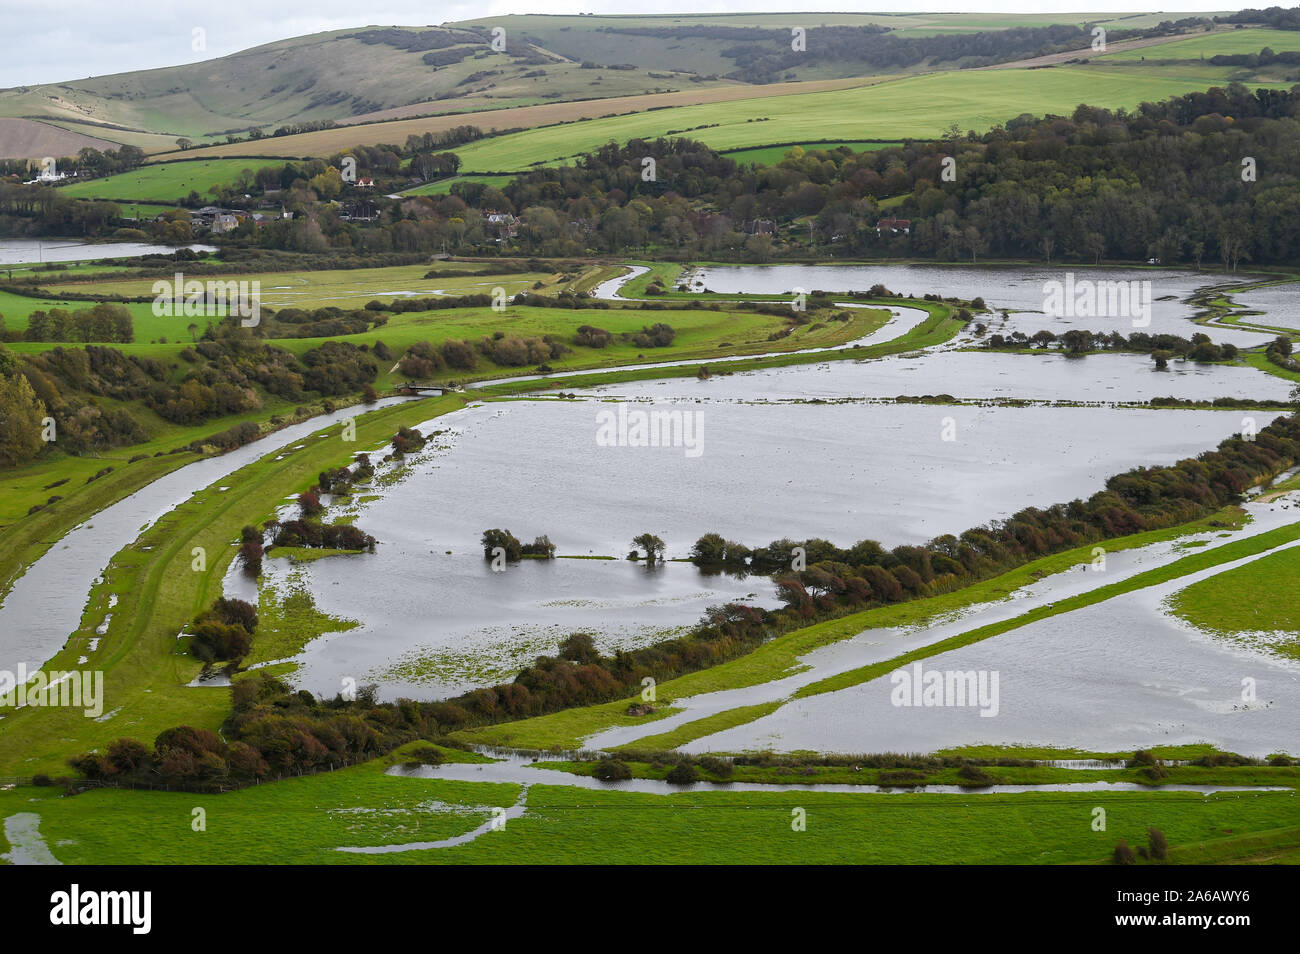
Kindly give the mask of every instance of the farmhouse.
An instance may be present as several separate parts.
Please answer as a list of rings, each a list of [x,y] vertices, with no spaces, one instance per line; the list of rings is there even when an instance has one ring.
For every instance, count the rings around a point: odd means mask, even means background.
[[[485,210],[484,219],[488,229],[494,233],[498,242],[504,241],[515,237],[518,232],[517,218],[513,214],[500,212],[493,210]]]
[[[885,234],[887,232],[891,234],[897,234],[900,232],[904,234],[910,234],[910,220],[906,219],[884,218],[879,220],[876,226],[877,235]]]

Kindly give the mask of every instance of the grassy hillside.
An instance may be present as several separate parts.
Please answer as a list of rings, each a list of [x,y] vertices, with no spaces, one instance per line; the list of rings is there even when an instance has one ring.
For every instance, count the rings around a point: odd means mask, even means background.
[[[466,172],[520,171],[534,165],[556,162],[595,148],[612,139],[651,138],[676,130],[718,149],[740,149],[801,140],[936,138],[954,121],[964,129],[983,130],[1023,113],[1071,113],[1080,102],[1116,108],[1178,95],[1222,81],[1211,69],[1171,77],[1134,70],[1074,66],[1042,70],[1015,70],[933,74],[910,77],[850,90],[785,96],[719,105],[695,106],[596,120],[482,140],[457,149]]]
[[[1128,50],[1106,54],[1098,59],[1130,61],[1137,61],[1141,59],[1207,59],[1215,55],[1258,53],[1267,46],[1277,52],[1300,50],[1300,32],[1257,28],[1231,31],[1175,40],[1152,49]]]
[[[747,86],[732,83],[709,85],[678,92],[549,103],[524,107],[508,107],[346,126],[264,140],[205,147],[186,153],[185,158],[204,158],[257,155],[293,158],[304,156],[328,156],[359,144],[402,143],[412,134],[436,133],[464,125],[474,125],[486,132],[531,128],[590,119],[683,106],[779,96],[793,93],[827,91],[865,85],[873,81],[864,77],[824,81]],[[179,152],[160,156],[157,161],[170,161],[181,156]]]
[[[1058,25],[1076,28],[1098,22],[1113,30],[1143,30],[1185,14],[1119,15],[1077,13],[1024,15],[930,14],[835,14],[796,12],[785,14],[646,16],[506,16],[423,27],[368,26],[289,38],[209,60],[202,49],[187,54],[190,61],[167,67],[0,90],[0,117],[39,119],[72,133],[141,146],[151,152],[172,150],[180,137],[202,144],[303,123],[355,123],[629,96],[701,91],[744,83],[853,77],[970,65],[954,58],[879,65],[855,52],[818,56],[816,50],[763,79],[747,73],[746,59],[752,52],[785,49],[788,29],[875,28],[909,41]],[[0,155],[23,155],[17,143],[0,134]],[[1002,60],[1037,55],[1036,40],[1012,56],[993,54]],[[493,46],[494,30],[504,30],[504,50]]]

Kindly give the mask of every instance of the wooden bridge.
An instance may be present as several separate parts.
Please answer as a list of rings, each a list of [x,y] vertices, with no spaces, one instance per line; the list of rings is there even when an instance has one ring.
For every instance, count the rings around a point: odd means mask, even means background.
[[[463,392],[464,386],[423,384],[417,382],[407,381],[396,388],[397,393],[404,396],[441,395]]]

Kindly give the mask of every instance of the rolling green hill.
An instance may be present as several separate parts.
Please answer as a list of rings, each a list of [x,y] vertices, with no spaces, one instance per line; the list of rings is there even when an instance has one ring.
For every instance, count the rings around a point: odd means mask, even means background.
[[[954,122],[964,129],[984,130],[1023,113],[1071,113],[1080,102],[1114,108],[1129,107],[1225,82],[1226,71],[1210,67],[1173,76],[1133,69],[1076,67],[1041,70],[1016,70],[926,74],[854,89],[686,107],[581,122],[481,140],[459,148],[463,171],[480,173],[516,171],[569,158],[613,140],[656,137],[676,131],[720,150],[735,150],[784,142],[938,137]]]
[[[989,46],[936,49],[900,59],[857,48],[862,39],[876,41],[884,30],[900,43],[941,42],[974,34],[1059,27],[1073,44],[1073,30],[1095,22],[1115,31],[1141,31],[1188,15],[1173,13],[1127,16],[1082,13],[1025,15],[794,13],[680,16],[505,16],[426,27],[361,27],[286,39],[213,59],[186,50],[192,61],[172,66],[0,91],[0,116],[39,120],[69,131],[158,152],[174,150],[182,137],[200,145],[307,124],[368,122],[671,92],[741,84],[815,80],[953,68],[1017,59],[1061,49],[1059,43],[1039,35]],[[805,57],[790,58],[789,30],[796,26],[817,34]],[[6,142],[0,134],[0,155],[17,155]],[[505,47],[493,46],[494,29]]]

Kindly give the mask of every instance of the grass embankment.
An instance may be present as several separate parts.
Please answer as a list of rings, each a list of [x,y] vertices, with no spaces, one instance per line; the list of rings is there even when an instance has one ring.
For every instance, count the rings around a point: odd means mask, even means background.
[[[270,418],[283,414],[285,425],[307,419],[292,416],[295,406],[276,400],[259,411],[224,418],[200,426],[185,427],[164,422],[153,425],[156,429],[150,441],[102,452],[97,456],[74,456],[55,451],[27,465],[6,471],[0,481],[0,601],[23,571],[78,524],[170,472],[200,458],[194,452],[172,452],[226,430],[243,421],[256,421],[266,434],[277,429]],[[335,408],[356,404],[357,398],[334,398]],[[324,412],[320,402],[305,405],[313,415]],[[94,475],[109,467],[112,472],[91,480]],[[43,508],[35,513],[28,513],[35,505]],[[131,462],[131,458],[142,455],[144,459]],[[62,497],[50,504],[51,497]]]
[[[802,354],[780,354],[715,363],[703,359],[700,364],[709,366],[712,373],[728,373],[835,360],[874,358],[917,350],[946,342],[956,336],[965,325],[952,316],[949,306],[933,302],[907,301],[906,305],[929,311],[929,317],[904,335],[879,344]],[[502,396],[527,391],[580,389],[621,382],[676,377],[695,377],[701,365],[689,364],[684,366],[629,368],[618,372],[582,374],[561,378],[547,378],[531,381],[508,382],[484,388],[480,393]],[[857,314],[874,316],[875,327],[879,329],[888,319],[887,313],[871,308],[854,310]],[[779,342],[766,342],[757,350],[772,351],[777,343],[789,347],[796,335]],[[882,309],[898,302],[879,300],[870,303]],[[665,354],[661,360],[676,360]]]
[[[804,670],[800,657],[819,647],[851,637],[867,629],[917,626],[977,604],[1006,599],[1015,591],[1042,578],[1092,560],[1094,545],[1090,544],[1035,561],[991,579],[946,594],[868,610],[789,632],[730,662],[658,684],[659,712],[648,716],[632,717],[625,713],[632,698],[466,731],[456,736],[466,742],[541,750],[573,750],[582,748],[582,739],[606,728],[650,724],[677,711],[671,707],[673,700],[704,693],[753,686]],[[1230,508],[1203,520],[1173,528],[1146,532],[1108,541],[1105,548],[1112,553],[1174,539],[1189,534],[1204,532],[1227,523],[1239,526],[1245,514],[1238,508]],[[724,727],[709,719],[688,724],[714,732]],[[637,748],[668,747],[654,745],[652,740],[644,739],[635,744]]]
[[[1195,626],[1225,639],[1234,639],[1245,633],[1270,633],[1269,646],[1279,654],[1300,660],[1300,607],[1295,598],[1300,578],[1300,548],[1292,548],[1268,556],[1197,583],[1176,594],[1170,601],[1170,608],[1180,617]]]
[[[237,550],[241,527],[263,522],[281,500],[312,485],[321,471],[348,461],[356,451],[382,445],[396,430],[463,407],[463,399],[450,395],[440,399],[399,404],[356,418],[356,442],[343,442],[339,426],[327,428],[300,442],[305,447],[272,452],[223,479],[198,493],[166,515],[112,559],[103,583],[92,591],[82,623],[46,668],[74,669],[81,654],[90,657],[85,667],[105,671],[105,714],[100,721],[85,718],[80,709],[26,707],[7,714],[0,738],[0,775],[64,774],[66,756],[103,746],[122,735],[149,740],[166,727],[187,724],[216,729],[229,713],[229,690],[215,687],[186,688],[202,667],[194,658],[176,653],[176,637],[185,625],[220,594],[222,578]],[[107,611],[110,594],[118,597],[111,626],[93,653],[88,646]],[[194,547],[204,548],[207,566],[200,572],[192,569]]]
[[[471,831],[491,818],[491,807],[514,805],[521,791],[517,785],[457,782],[381,774],[398,756],[342,770],[219,795],[99,789],[71,798],[59,797],[60,790],[25,787],[0,792],[0,814],[39,813],[41,837],[64,863],[189,864],[708,863],[940,863],[1035,864],[1107,862],[1117,840],[1145,845],[1148,826],[1162,829],[1171,845],[1173,861],[1268,860],[1295,853],[1298,832],[1292,792],[1228,794],[1118,792],[945,795],[698,791],[658,795],[547,784],[547,772],[528,790],[526,814],[460,847],[378,855],[337,852],[336,847],[395,844],[446,838]],[[1093,809],[1106,808],[1106,832],[1092,831]],[[793,809],[806,813],[806,831],[792,831]],[[195,808],[205,810],[206,831],[192,830]]]

